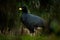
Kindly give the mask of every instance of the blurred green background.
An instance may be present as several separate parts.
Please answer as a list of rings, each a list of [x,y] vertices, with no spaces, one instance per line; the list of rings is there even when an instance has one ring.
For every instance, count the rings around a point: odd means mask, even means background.
[[[8,33],[5,30],[7,30],[7,29],[4,30],[6,33],[5,34],[0,33],[0,40],[60,40],[60,0],[0,0],[0,12],[2,12],[3,15],[6,15],[2,17],[0,16],[1,18],[3,18],[3,20],[4,22],[1,24],[1,22],[0,22],[0,26],[5,23],[4,27],[6,28],[7,27],[9,26],[11,28],[11,32]],[[21,11],[19,11],[19,9],[22,5],[26,5],[28,8],[29,13],[42,17],[44,19],[48,22],[49,20],[51,20],[51,24],[50,24],[51,27],[53,27],[54,30],[54,33],[50,35],[40,35],[39,33],[38,35],[35,36],[31,36],[26,34],[25,35],[22,35],[23,33],[21,34],[21,30],[22,28],[21,27],[24,25],[22,23],[20,19],[20,17],[21,17],[22,13]],[[1,14],[1,13],[0,13]],[[0,21],[1,21],[1,20]]]

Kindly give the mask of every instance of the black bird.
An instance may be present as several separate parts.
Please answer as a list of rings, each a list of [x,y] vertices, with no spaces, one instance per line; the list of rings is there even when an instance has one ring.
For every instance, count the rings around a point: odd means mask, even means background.
[[[46,21],[42,18],[38,16],[28,13],[28,10],[26,6],[22,6],[22,10],[21,8],[19,9],[23,11],[22,12],[21,20],[22,22],[26,27],[27,28],[30,30],[30,33],[34,33],[34,29],[37,29],[37,27],[42,27],[44,31],[45,27],[46,22],[45,24]]]

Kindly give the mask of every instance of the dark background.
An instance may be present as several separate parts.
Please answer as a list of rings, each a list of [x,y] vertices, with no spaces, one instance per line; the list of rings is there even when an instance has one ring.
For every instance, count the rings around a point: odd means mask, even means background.
[[[0,33],[0,40],[29,40],[29,39],[32,40],[59,40],[60,30],[60,0],[0,0],[0,29],[1,31],[3,27],[4,33]],[[22,14],[22,13],[23,12],[19,11],[19,7],[23,6],[21,5],[26,5],[28,7],[29,13],[42,17],[44,19],[48,22],[50,18],[51,21],[52,19],[51,23],[51,27],[53,27],[55,32],[56,33],[51,34],[50,36],[46,36],[45,34],[45,36],[41,36],[31,37],[28,35],[21,35],[23,36],[19,35],[22,33],[20,31],[21,27],[22,23],[21,25],[22,21],[21,23],[20,18]],[[12,31],[7,33],[8,28],[12,29],[10,30]],[[39,35],[40,35],[40,34],[39,33]],[[24,38],[25,38],[26,39],[24,39]],[[50,38],[51,39],[49,39],[49,38]]]

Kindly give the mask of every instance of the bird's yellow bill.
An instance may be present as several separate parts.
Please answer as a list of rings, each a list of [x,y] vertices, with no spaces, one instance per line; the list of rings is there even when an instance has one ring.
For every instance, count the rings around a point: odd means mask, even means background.
[[[22,10],[22,8],[19,8],[19,10]]]

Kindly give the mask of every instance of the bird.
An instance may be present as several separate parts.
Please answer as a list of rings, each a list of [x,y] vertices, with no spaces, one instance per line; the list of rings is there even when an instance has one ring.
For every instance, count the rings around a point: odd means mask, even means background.
[[[47,23],[46,22],[44,19],[36,15],[34,15],[28,12],[27,6],[22,6],[22,7],[18,9],[22,10],[22,14],[21,19],[22,23],[26,26],[27,29],[29,29],[30,33],[34,33],[35,31],[33,30],[39,28],[37,27],[42,27],[43,32],[44,31]]]

